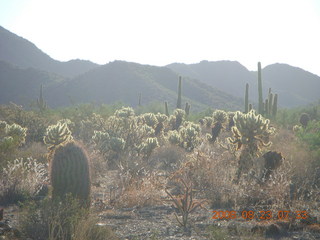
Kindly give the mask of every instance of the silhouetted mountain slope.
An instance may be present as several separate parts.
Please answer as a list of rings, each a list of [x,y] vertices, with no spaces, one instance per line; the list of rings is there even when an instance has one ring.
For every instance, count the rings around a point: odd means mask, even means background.
[[[216,61],[218,62],[201,61],[200,63],[194,64],[189,64],[174,63],[166,66],[174,71],[183,76],[187,76],[192,78],[197,79],[222,91],[233,95],[239,97],[243,98],[244,94],[245,84],[248,83],[252,85],[256,82],[255,77],[243,66],[239,62],[233,61]]]
[[[51,91],[50,101],[54,101],[57,106],[65,105],[69,102],[68,98],[77,103],[84,102],[109,103],[120,101],[135,107],[138,103],[138,95],[142,92],[142,104],[146,104],[155,101],[168,101],[171,105],[171,107],[175,106],[177,98],[177,93],[178,75],[171,70],[165,67],[158,67],[120,61],[116,61],[90,71],[71,80],[62,82]],[[237,109],[241,106],[238,99],[230,95],[221,92],[196,80],[191,80],[187,78],[183,80],[183,103],[188,102],[192,104],[193,110],[202,110],[208,107],[228,109]]]
[[[320,99],[320,77],[302,69],[290,66],[286,64],[272,64],[262,69],[263,93],[265,98],[267,94],[270,86],[273,93],[278,93],[279,97],[279,105],[283,107],[293,107],[303,105],[314,102]],[[245,84],[249,82],[249,97],[251,102],[257,102],[257,72],[254,71],[250,72],[238,62],[226,61],[211,62],[203,61],[197,64],[182,64],[174,63],[167,66],[167,67],[184,76],[190,76],[232,95],[243,98],[245,90]]]
[[[5,61],[18,66],[22,68],[29,68],[29,67],[54,73],[64,76],[69,77],[73,77],[86,72],[98,66],[98,65],[93,63],[89,61],[79,60],[73,60],[65,62],[56,61],[36,47],[35,45],[27,40],[12,33],[4,28],[0,26],[0,60]]]
[[[42,71],[37,70],[30,68],[26,69],[22,69],[5,62],[0,61],[0,104],[12,102],[26,106],[27,106],[32,102],[36,100],[39,96],[40,85],[43,84],[44,86],[44,93],[46,93],[46,89],[62,80],[60,76]]]
[[[320,100],[320,77],[316,75],[306,71],[300,68],[295,67],[285,64],[273,64],[265,67],[262,71],[263,81],[265,89],[272,88],[273,92],[277,92],[279,95],[282,103],[287,107],[292,107],[300,105],[304,105]]]

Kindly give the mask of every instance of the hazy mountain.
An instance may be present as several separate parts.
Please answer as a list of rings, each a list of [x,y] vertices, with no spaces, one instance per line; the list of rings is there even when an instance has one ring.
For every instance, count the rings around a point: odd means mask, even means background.
[[[49,89],[48,88],[62,80],[60,76],[50,73],[33,69],[32,68],[24,69],[19,68],[11,64],[1,61],[0,62],[0,104],[12,102],[26,106],[28,106],[31,102],[36,100],[39,96],[40,86],[42,83],[45,89]]]
[[[56,61],[36,47],[34,44],[23,38],[22,38],[0,26],[0,60],[5,61],[14,65],[18,66],[22,68],[28,68],[30,67],[58,74],[64,76],[69,77],[73,77],[88,71],[98,66],[98,65],[93,63],[89,61],[79,60],[73,60],[65,62]]]
[[[268,66],[267,66],[262,70],[263,84],[265,89],[271,87],[273,92],[277,92],[279,95],[282,103],[287,107],[293,107],[299,105],[304,105],[320,100],[320,77],[316,75],[306,71],[300,68],[295,67],[285,64],[273,64]]]
[[[256,82],[255,78],[251,72],[238,62],[234,61],[218,61],[214,62],[204,61],[199,62],[201,63],[194,64],[190,64],[174,63],[166,66],[181,75],[190,77],[201,81],[225,92],[233,95],[239,97],[244,97],[244,91],[246,83],[252,84]]]
[[[120,61],[115,61],[90,71],[69,81],[62,82],[50,91],[49,100],[58,106],[65,105],[71,101],[79,103],[82,102],[111,103],[118,100],[135,107],[138,103],[138,97],[140,92],[142,95],[142,104],[146,104],[155,101],[168,101],[172,107],[176,105],[177,95],[178,75],[171,70],[165,67],[158,67]],[[192,80],[188,78],[183,78],[183,102],[190,102],[193,110],[202,110],[208,107],[228,109],[240,109],[239,99],[224,93],[196,80]]]
[[[249,82],[249,95],[252,102],[257,102],[257,72],[254,71],[250,72],[243,66],[240,63],[232,61],[219,61],[215,62],[203,61],[196,64],[186,64],[174,63],[167,66],[174,71],[183,76],[189,76],[197,79],[218,89],[235,96],[243,98],[245,90],[245,84]],[[279,97],[279,105],[283,107],[291,107],[303,105],[314,102],[320,99],[320,77],[302,69],[290,66],[286,64],[272,64],[262,69],[263,92],[265,97],[268,92],[269,87],[271,87],[273,93],[278,93]]]

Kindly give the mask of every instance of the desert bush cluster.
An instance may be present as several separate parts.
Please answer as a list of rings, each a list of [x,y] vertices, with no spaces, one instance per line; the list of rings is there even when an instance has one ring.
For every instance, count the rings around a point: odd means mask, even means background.
[[[97,225],[98,220],[90,209],[99,201],[116,208],[138,206],[146,206],[172,203],[178,209],[177,220],[184,228],[188,227],[188,216],[199,207],[214,209],[267,209],[272,210],[295,209],[311,211],[319,208],[320,184],[320,118],[318,114],[309,115],[307,112],[299,118],[289,120],[284,118],[285,113],[280,111],[278,115],[270,119],[252,110],[246,113],[216,110],[200,118],[177,108],[171,115],[159,112],[137,112],[131,107],[88,108],[82,105],[66,109],[52,110],[44,108],[40,111],[28,111],[14,105],[0,106],[0,205],[20,204],[22,213],[19,222],[22,234],[33,239],[116,239],[111,230]],[[93,191],[98,187],[103,189],[104,199],[95,199]]]

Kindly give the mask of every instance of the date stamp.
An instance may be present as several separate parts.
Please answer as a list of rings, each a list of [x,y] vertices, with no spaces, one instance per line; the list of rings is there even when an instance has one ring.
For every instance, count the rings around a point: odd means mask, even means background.
[[[293,218],[298,219],[306,219],[309,217],[307,211],[289,211],[283,210],[275,212],[270,211],[272,210],[269,210],[265,211],[239,211],[241,212],[233,211],[212,211],[213,214],[212,219],[227,220],[236,219],[253,220],[253,219],[258,220],[269,220],[273,219],[282,220],[288,220]]]

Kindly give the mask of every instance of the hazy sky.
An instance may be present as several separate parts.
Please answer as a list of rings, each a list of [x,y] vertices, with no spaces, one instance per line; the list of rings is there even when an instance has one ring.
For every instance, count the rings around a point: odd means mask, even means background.
[[[258,61],[262,61],[262,66],[278,62],[300,67],[320,76],[320,0],[192,0],[96,0],[0,0],[0,25],[13,32],[29,40],[42,50],[55,59],[65,61],[76,58],[85,59],[102,64],[116,60],[123,60],[160,66],[175,62],[194,63],[204,60],[214,61],[221,60],[237,60],[251,70],[255,70]]]

